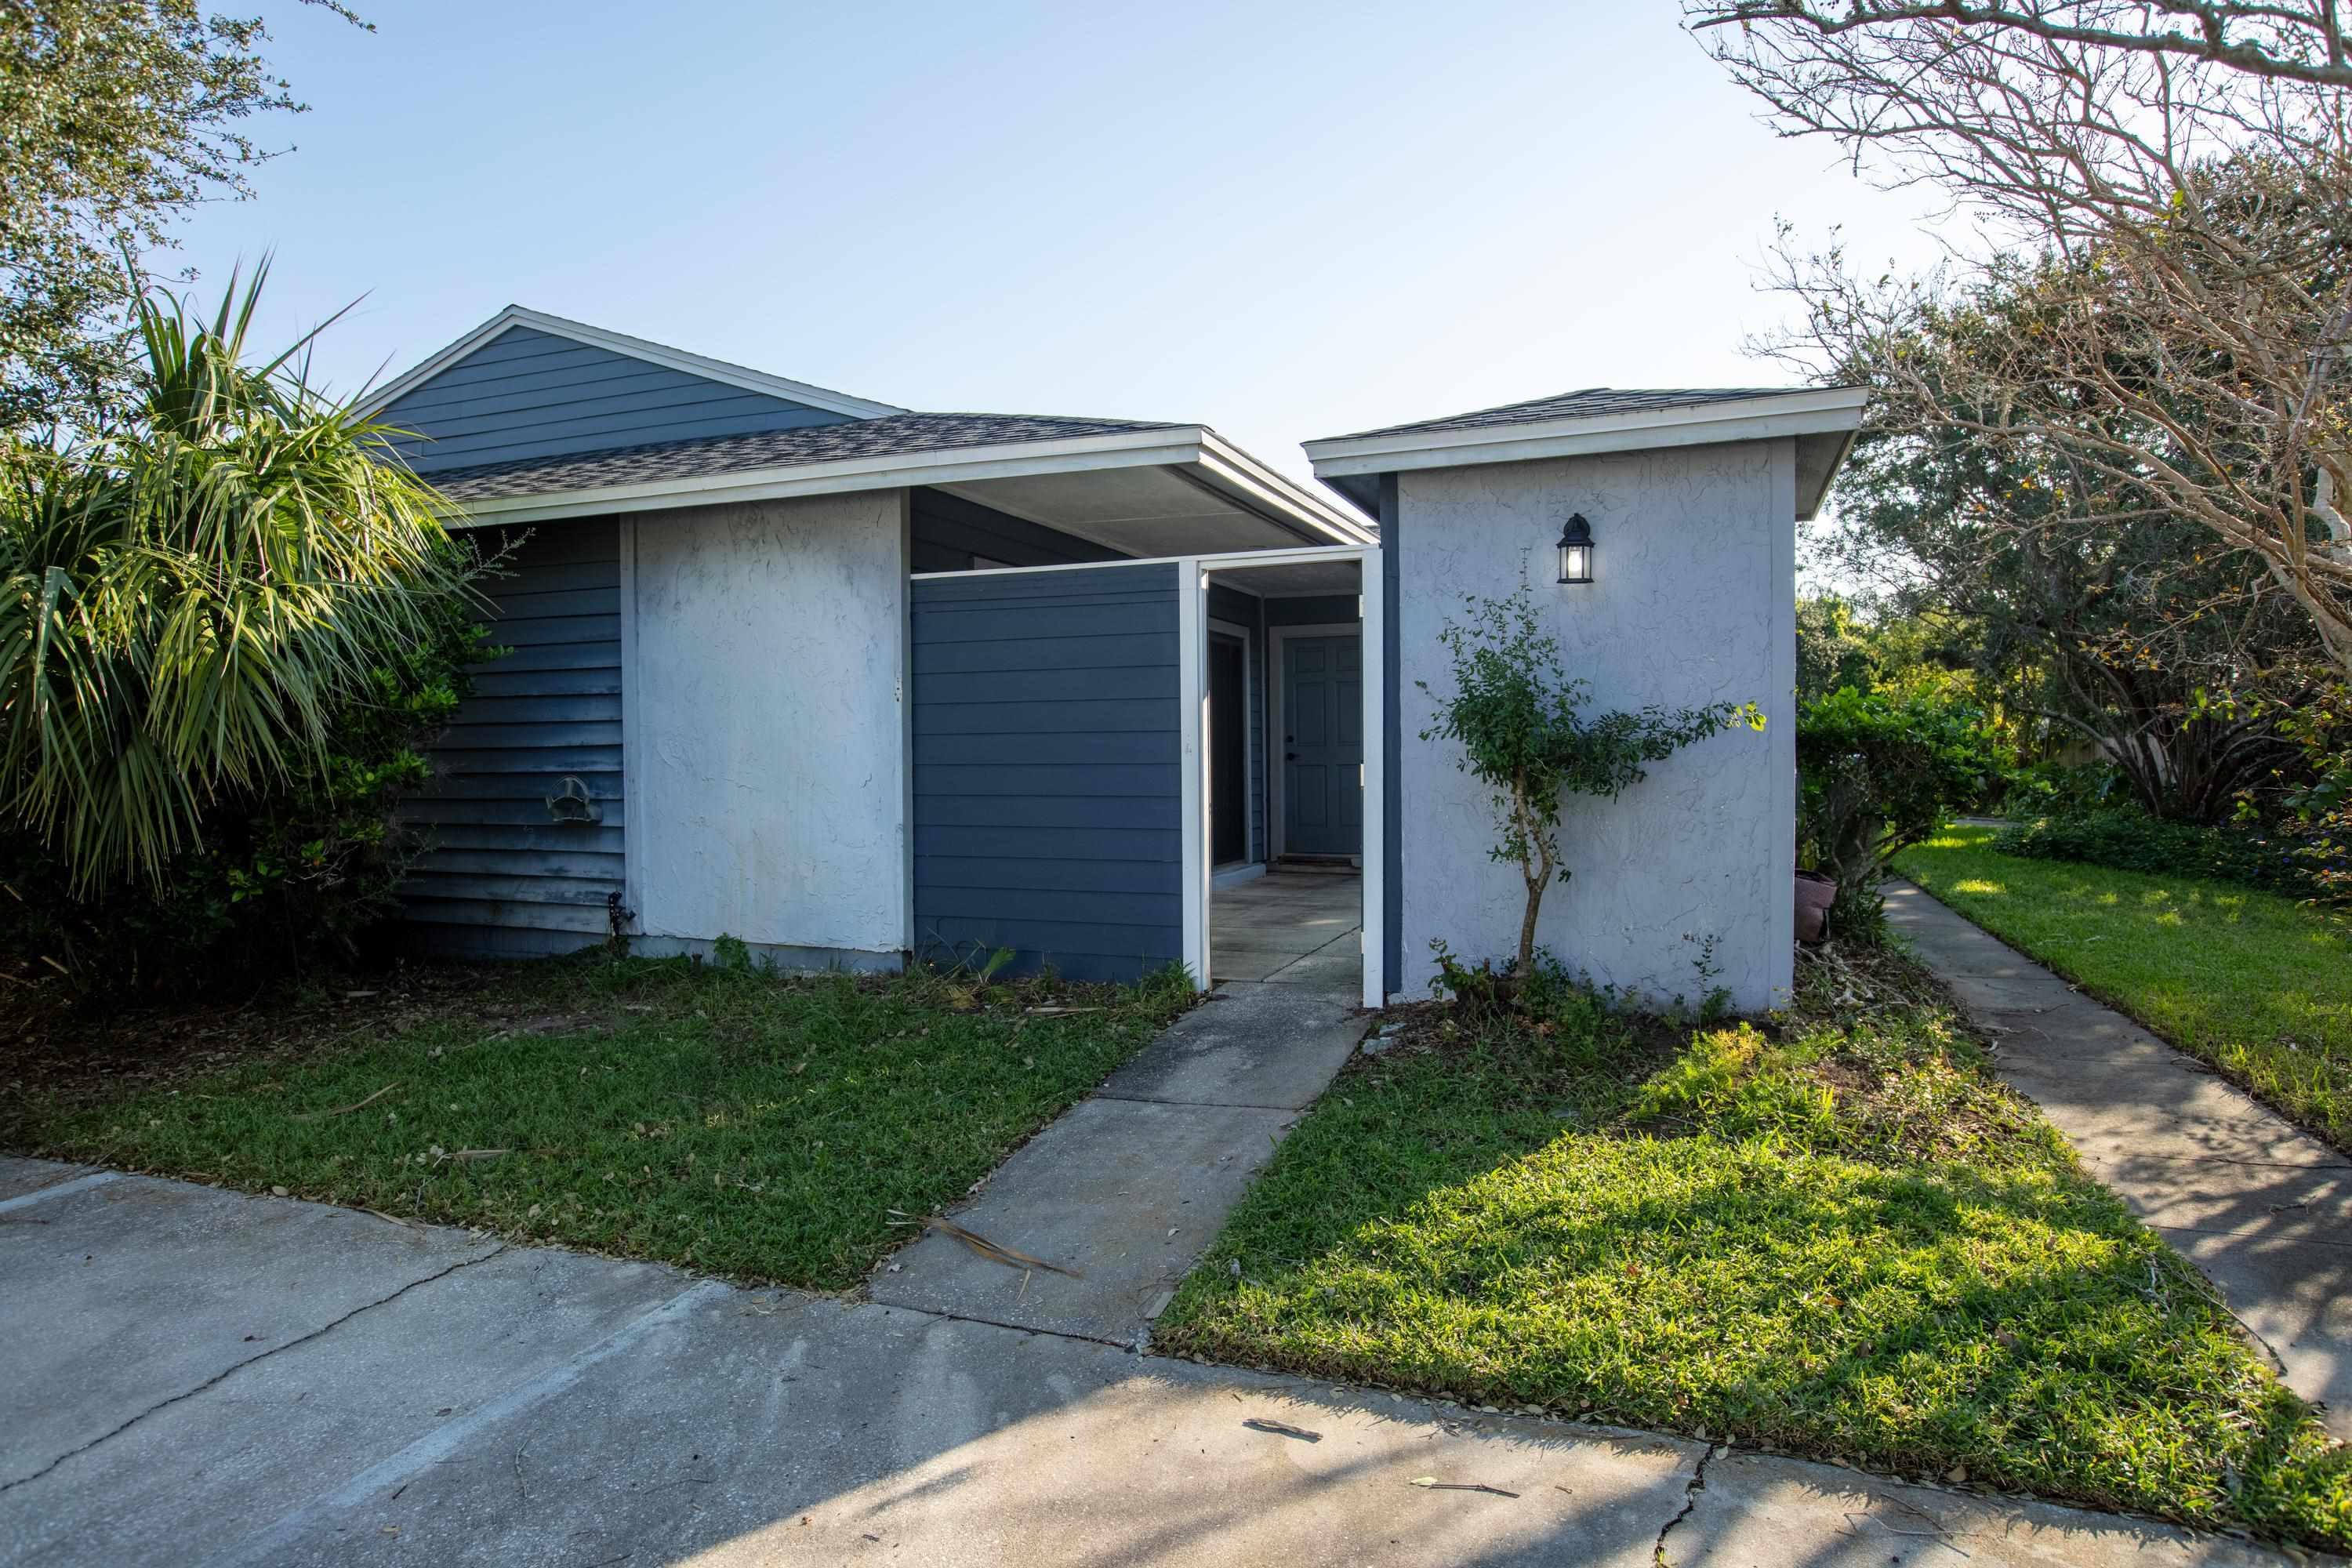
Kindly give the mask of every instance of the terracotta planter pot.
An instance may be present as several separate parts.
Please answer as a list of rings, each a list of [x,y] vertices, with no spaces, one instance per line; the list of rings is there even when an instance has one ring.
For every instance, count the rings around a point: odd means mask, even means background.
[[[1796,871],[1794,887],[1796,935],[1799,941],[1809,944],[1820,942],[1827,935],[1829,912],[1838,888],[1834,879],[1821,872],[1800,869]]]

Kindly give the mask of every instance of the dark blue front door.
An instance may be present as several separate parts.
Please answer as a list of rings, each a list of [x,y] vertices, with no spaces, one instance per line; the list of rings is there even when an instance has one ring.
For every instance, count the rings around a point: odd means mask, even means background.
[[[1283,639],[1284,803],[1285,852],[1297,855],[1352,856],[1360,853],[1362,750],[1360,640],[1356,635],[1295,637]]]

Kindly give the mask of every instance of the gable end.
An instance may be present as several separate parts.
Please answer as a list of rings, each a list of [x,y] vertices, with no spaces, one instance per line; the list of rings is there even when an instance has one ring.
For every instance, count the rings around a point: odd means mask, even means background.
[[[420,437],[394,442],[420,474],[511,460],[584,453],[665,441],[765,432],[846,422],[854,416],[745,388],[526,325],[515,323],[397,395],[379,415],[383,423]]]

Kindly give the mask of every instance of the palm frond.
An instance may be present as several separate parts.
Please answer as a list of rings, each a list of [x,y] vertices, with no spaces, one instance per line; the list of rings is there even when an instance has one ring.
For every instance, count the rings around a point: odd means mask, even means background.
[[[316,332],[255,367],[245,352],[268,264],[234,278],[208,321],[181,300],[150,291],[137,304],[142,401],[114,428],[62,452],[19,450],[0,455],[0,810],[63,856],[80,887],[162,875],[213,798],[268,787],[320,766],[336,713],[369,699],[373,673],[427,633],[453,600],[479,605],[476,565],[442,526],[447,505],[394,457],[388,431],[288,370]]]

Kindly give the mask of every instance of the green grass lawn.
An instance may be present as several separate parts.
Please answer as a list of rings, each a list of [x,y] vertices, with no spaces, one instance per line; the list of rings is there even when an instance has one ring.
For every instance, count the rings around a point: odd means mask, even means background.
[[[748,969],[586,958],[531,966],[427,971],[420,984],[247,1016],[227,1009],[114,1022],[101,1049],[79,1050],[69,1024],[19,1060],[0,1121],[0,1146],[291,1194],[693,1267],[750,1281],[843,1289],[909,1233],[890,1211],[919,1218],[960,1196],[1025,1137],[1092,1089],[1189,1003],[1184,987],[981,986],[933,978],[787,980]]]
[[[1990,847],[1996,829],[1957,825],[1898,858],[1895,868],[1964,915],[2195,1056],[2342,1149],[2352,1151],[2352,918],[2319,912],[2285,897],[2221,881],[2160,876],[2003,855]]]
[[[2196,1273],[2092,1182],[2038,1110],[1991,1079],[1980,1049],[1923,973],[1890,953],[1858,959],[1869,994],[1835,1014],[1812,984],[1785,1023],[1706,1030],[1637,1028],[1569,994],[1538,1022],[1467,1025],[1425,1010],[1403,1046],[1354,1062],[1286,1142],[1154,1331],[1157,1344],[1209,1357],[1761,1446],[1916,1477],[1957,1479],[2340,1548],[2352,1543],[2352,1458],[2267,1371]]]

